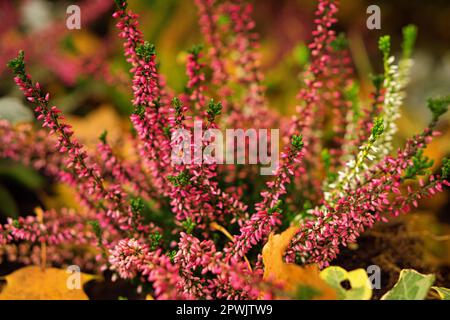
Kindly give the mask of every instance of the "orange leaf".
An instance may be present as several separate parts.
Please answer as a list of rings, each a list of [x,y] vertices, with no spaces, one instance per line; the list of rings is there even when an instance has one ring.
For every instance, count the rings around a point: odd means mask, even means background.
[[[298,228],[294,227],[290,227],[281,234],[271,234],[262,251],[263,260],[265,268],[264,273],[264,279],[282,285],[287,297],[295,298],[300,296],[304,297],[309,296],[309,298],[318,300],[331,299],[337,299],[336,291],[332,288],[321,279],[319,269],[316,265],[301,266],[286,263],[283,258],[284,253]],[[284,295],[282,298],[286,298]]]

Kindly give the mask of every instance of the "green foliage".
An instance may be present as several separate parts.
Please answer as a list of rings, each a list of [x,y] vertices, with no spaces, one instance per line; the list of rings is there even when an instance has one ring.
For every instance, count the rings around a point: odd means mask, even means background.
[[[103,144],[107,144],[107,134],[108,134],[107,130],[104,130],[100,136],[99,135],[99,139]]]
[[[203,49],[203,45],[194,45],[190,50],[189,48],[188,53],[194,55],[194,56],[198,56]]]
[[[346,49],[348,46],[348,41],[344,33],[339,33],[335,40],[331,42],[331,46],[334,51],[340,51]]]
[[[447,96],[443,97],[431,98],[427,99],[428,107],[432,113],[432,118],[434,122],[438,121],[439,117],[445,113],[447,112],[449,104],[450,104],[450,96]]]
[[[182,103],[180,99],[176,97],[175,96],[172,100],[172,106],[174,107],[175,111],[175,116],[179,117],[182,113],[183,104]]]
[[[220,26],[222,26],[230,23],[231,21],[230,17],[227,15],[223,14],[219,16],[217,22]]]
[[[353,116],[353,123],[356,123],[359,118],[360,118],[361,114],[359,98],[360,87],[358,82],[354,81],[350,87],[349,85],[346,89],[345,87],[344,95],[345,99],[350,102],[352,106]]]
[[[13,227],[16,228],[20,228],[21,226],[20,222],[16,219],[13,219],[12,224]]]
[[[427,295],[431,287],[435,280],[435,276],[431,274],[427,275],[422,274],[414,270],[410,269],[403,269],[397,282],[392,289],[385,294],[381,299],[384,300],[423,300]]]
[[[25,72],[24,51],[20,50],[17,57],[9,61],[7,65],[13,71],[15,75],[19,76],[23,81],[26,77]]]
[[[162,235],[158,232],[156,232],[150,235],[150,249],[151,251],[155,251],[158,247],[160,244],[162,239]]]
[[[145,113],[145,106],[141,105],[137,105],[139,106],[136,106],[133,112],[133,114],[137,115],[142,119]]]
[[[188,171],[186,170],[185,170],[181,172],[176,176],[168,176],[168,180],[176,187],[182,187],[187,185],[191,183],[190,182],[191,177]]]
[[[283,201],[282,200],[278,200],[276,204],[272,207],[267,210],[268,214],[270,215],[276,212],[280,213],[281,215],[282,211],[282,210]]]
[[[378,74],[374,75],[370,75],[371,80],[374,87],[377,92],[380,92],[383,86],[384,79],[384,75],[382,74]]]
[[[196,227],[196,223],[189,218],[186,219],[186,220],[182,222],[182,225],[185,230],[185,231],[187,234],[191,234],[195,228]]]
[[[133,213],[138,214],[139,214],[143,211],[144,207],[144,203],[142,199],[140,198],[135,198],[130,200],[130,205],[133,212]]]
[[[299,285],[295,294],[294,299],[297,300],[312,300],[322,294],[318,289],[310,286],[303,285]]]
[[[291,144],[294,150],[297,151],[301,151],[303,149],[304,145],[303,138],[301,134],[299,135],[293,135],[291,140]]]
[[[372,135],[374,141],[380,137],[383,133],[385,128],[384,127],[384,122],[382,118],[380,117],[379,117],[375,119],[374,125],[371,131],[371,135]]]
[[[115,0],[115,2],[117,6],[120,10],[125,10],[127,8],[128,4],[126,0]]]
[[[379,48],[380,50],[383,54],[383,58],[385,62],[386,62],[389,57],[391,48],[391,43],[389,34],[384,36],[380,37],[379,42]]]
[[[442,176],[445,180],[446,179],[450,177],[450,159],[448,158],[444,158],[442,164]]]
[[[98,244],[98,246],[102,247],[103,237],[103,231],[98,220],[92,220],[94,221],[89,221],[88,223],[92,228],[97,238]]]
[[[417,36],[417,27],[414,25],[409,25],[405,27],[404,27],[402,31],[403,31],[403,40],[402,47],[403,59],[409,59],[411,56]]]
[[[430,174],[430,170],[429,169],[433,166],[434,162],[433,160],[428,158],[428,157],[423,155],[423,149],[420,149],[414,157],[412,157],[413,164],[409,167],[406,170],[404,177],[404,179],[412,179],[418,176],[422,176],[425,175]]]
[[[208,105],[207,109],[208,119],[210,122],[214,121],[215,117],[221,114],[222,110],[222,106],[221,102],[215,103],[213,99],[211,99]]]
[[[170,137],[171,133],[171,127],[168,125],[164,127],[163,130],[164,134],[169,137]]]
[[[167,254],[167,255],[169,258],[172,264],[173,262],[174,264],[175,255],[176,257],[177,251],[175,250],[171,250],[173,251],[169,251]]]
[[[333,182],[337,177],[337,173],[332,172],[330,171],[331,163],[331,156],[328,149],[326,149],[326,148],[322,150],[321,155],[322,160],[324,164],[324,167],[325,171],[328,181]]]
[[[137,56],[147,62],[156,54],[155,45],[150,43],[147,41],[144,42],[144,43],[137,46],[136,48],[136,52]]]

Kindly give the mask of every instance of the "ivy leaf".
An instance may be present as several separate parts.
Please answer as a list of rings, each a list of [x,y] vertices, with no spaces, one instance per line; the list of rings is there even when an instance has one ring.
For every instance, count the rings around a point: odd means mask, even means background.
[[[336,291],[321,279],[319,270],[316,265],[302,266],[286,263],[283,258],[284,253],[290,243],[298,228],[292,227],[282,233],[277,235],[271,234],[262,251],[263,262],[265,266],[263,280],[274,282],[283,286],[284,292],[279,298],[285,298],[287,297],[299,299],[313,299],[317,300],[326,299],[336,299]]]
[[[349,272],[342,268],[337,266],[332,266],[321,271],[320,275],[323,280],[336,290],[340,299],[345,300],[369,300],[372,295],[372,287],[366,272],[364,269],[357,269]],[[352,289],[347,289],[342,286],[342,282],[349,281]]]
[[[442,300],[450,300],[450,289],[442,287],[438,287],[434,286],[431,288],[436,291]]]
[[[80,273],[80,289],[70,289],[67,284],[69,277],[74,276],[63,269],[49,268],[43,270],[37,266],[29,266],[20,269],[6,276],[3,280],[6,280],[6,285],[0,293],[0,300],[88,300],[87,296],[82,289],[83,285],[89,281],[96,277],[88,274]]]
[[[399,278],[397,282],[392,289],[385,294],[381,299],[384,300],[423,300],[426,296],[435,280],[435,276],[431,274],[427,275],[422,274],[414,270],[410,269],[403,269],[400,274]]]

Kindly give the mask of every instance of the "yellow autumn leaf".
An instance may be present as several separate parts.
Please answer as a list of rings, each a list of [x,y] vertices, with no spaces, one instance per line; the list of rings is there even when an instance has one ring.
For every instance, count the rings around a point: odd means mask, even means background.
[[[83,289],[83,285],[97,276],[82,273],[76,274],[68,271],[64,269],[50,268],[43,270],[37,266],[27,266],[16,271],[6,276],[1,280],[6,280],[6,284],[0,294],[0,300],[89,300]]]
[[[77,133],[77,136],[81,141],[89,146],[94,147],[98,144],[100,135],[106,130],[108,133],[108,141],[114,141],[122,137],[128,127],[124,124],[125,122],[114,110],[112,106],[106,104],[100,106],[84,117],[74,116],[67,116],[67,121],[73,127],[73,131]]]
[[[430,288],[432,289],[437,292],[437,293],[441,300],[450,300],[450,289],[442,287],[438,287],[434,286]]]
[[[77,54],[80,54],[84,56],[88,56],[94,54],[98,49],[101,45],[100,41],[96,36],[89,32],[85,32],[81,31],[82,32],[77,32],[72,34],[73,43],[77,51]]]
[[[43,192],[40,196],[40,199],[44,202],[45,207],[58,209],[63,208],[72,208],[76,210],[80,214],[84,213],[84,211],[77,198],[76,191],[71,187],[65,184],[61,183],[55,183],[53,187],[53,192],[51,195]]]
[[[271,234],[262,251],[263,262],[265,267],[264,272],[264,280],[281,284],[286,293],[286,296],[311,299],[337,299],[336,291],[321,279],[319,270],[316,265],[303,266],[299,266],[295,264],[289,264],[284,261],[283,256],[292,238],[298,229],[293,226],[280,234]]]

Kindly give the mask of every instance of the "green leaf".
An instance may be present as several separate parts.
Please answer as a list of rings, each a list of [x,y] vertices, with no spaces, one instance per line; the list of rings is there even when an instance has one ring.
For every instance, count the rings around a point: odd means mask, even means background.
[[[1,185],[0,186],[0,213],[7,217],[17,218],[19,215],[18,209],[16,203],[14,199],[8,190]]]
[[[433,286],[432,289],[436,291],[442,300],[450,300],[450,289],[446,288]]]
[[[0,166],[0,177],[6,177],[22,185],[31,190],[35,190],[42,186],[45,182],[43,177],[41,176],[34,170],[25,166],[17,164],[17,165],[6,164]]]
[[[312,300],[316,297],[321,296],[321,291],[313,287],[305,285],[299,285],[296,292],[295,297],[296,300]]]
[[[438,121],[440,116],[447,112],[448,108],[450,104],[450,96],[447,96],[443,97],[431,98],[427,99],[428,107],[432,113],[433,117],[433,121]]]
[[[389,57],[390,53],[391,45],[391,40],[389,35],[385,35],[385,36],[380,37],[379,42],[379,48],[380,50],[383,54],[384,61],[386,62]]]
[[[358,269],[348,272],[344,269],[340,267],[336,266],[332,266],[322,270],[320,275],[323,280],[337,291],[339,299],[346,300],[369,300],[372,295],[372,287],[366,272],[364,269]],[[349,281],[351,288],[349,289],[344,288],[341,283],[344,281]]]
[[[406,59],[410,58],[416,41],[417,35],[417,27],[414,25],[409,25],[405,27],[404,27],[402,31],[403,33],[403,41],[402,46],[403,58]]]
[[[431,274],[427,275],[422,274],[414,270],[410,269],[403,269],[400,274],[399,278],[397,282],[392,289],[385,294],[381,299],[384,300],[423,300],[426,296],[435,280],[435,276]]]

